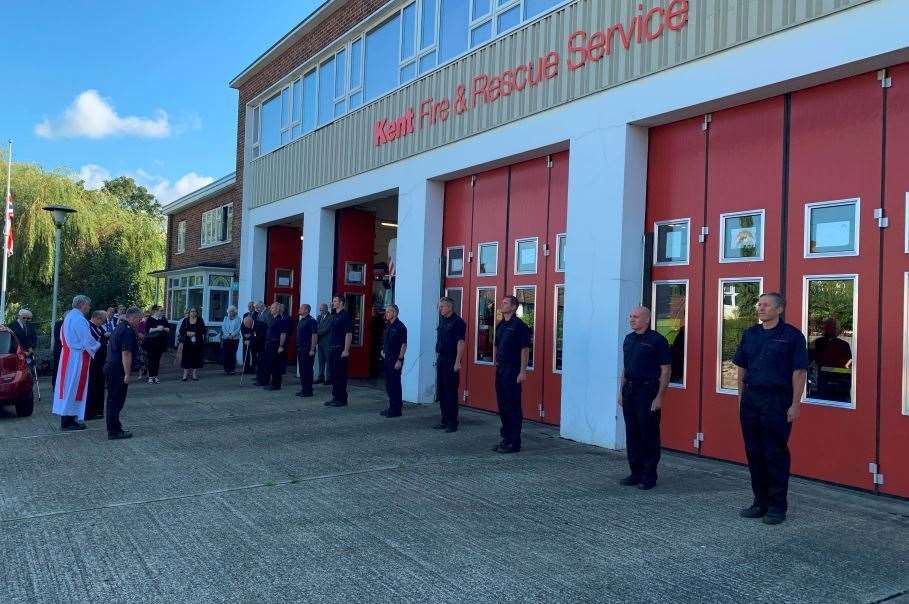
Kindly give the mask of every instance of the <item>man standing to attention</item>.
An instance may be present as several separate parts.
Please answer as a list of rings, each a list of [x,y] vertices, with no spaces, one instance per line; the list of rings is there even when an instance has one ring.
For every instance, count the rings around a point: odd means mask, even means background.
[[[311,308],[309,304],[302,304],[299,308],[299,317],[297,327],[296,343],[298,368],[300,377],[300,390],[296,395],[304,398],[313,396],[313,371],[318,339],[318,323],[310,314]]]
[[[136,329],[143,318],[143,312],[138,307],[131,307],[123,313],[116,329],[110,337],[108,348],[108,357],[104,368],[108,389],[106,416],[107,431],[109,440],[127,439],[132,437],[132,433],[123,429],[120,420],[120,414],[125,404],[129,384],[131,380],[132,360],[139,353],[138,338]]]
[[[384,361],[384,373],[386,389],[389,401],[387,409],[381,412],[382,416],[392,418],[401,416],[403,406],[401,376],[407,345],[407,328],[399,318],[399,310],[397,304],[390,304],[386,306],[385,315],[386,324],[383,336],[383,344],[382,353]]]
[[[437,392],[441,414],[441,421],[432,427],[451,433],[457,431],[459,423],[458,414],[458,391],[462,358],[466,333],[466,324],[454,311],[454,301],[449,297],[442,297],[438,304],[440,316],[437,332],[436,350],[437,354]]]

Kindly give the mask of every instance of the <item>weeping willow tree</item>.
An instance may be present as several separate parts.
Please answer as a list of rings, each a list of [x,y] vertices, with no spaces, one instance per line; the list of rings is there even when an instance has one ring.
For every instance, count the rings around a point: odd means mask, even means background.
[[[68,219],[62,230],[59,309],[66,310],[73,295],[83,293],[91,297],[96,308],[119,304],[136,304],[145,307],[153,301],[155,281],[147,274],[164,266],[165,238],[162,222],[151,215],[126,208],[110,193],[103,190],[89,191],[63,171],[49,172],[34,164],[13,163],[11,185],[15,216],[13,225],[15,240],[14,253],[9,259],[7,306],[7,322],[22,306],[31,309],[40,328],[47,331],[51,305],[55,228],[51,216],[43,207],[52,204],[66,205],[76,210]],[[6,191],[6,169],[0,176],[0,186]]]

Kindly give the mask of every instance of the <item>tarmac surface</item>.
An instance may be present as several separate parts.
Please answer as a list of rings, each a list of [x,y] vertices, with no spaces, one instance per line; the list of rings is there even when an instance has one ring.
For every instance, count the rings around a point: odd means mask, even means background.
[[[133,384],[122,418],[133,439],[108,442],[101,419],[82,432],[62,433],[45,397],[32,418],[16,419],[11,408],[0,408],[0,602],[775,602],[909,602],[909,503],[799,479],[792,480],[789,521],[773,528],[737,515],[751,500],[745,467],[666,452],[657,489],[645,492],[615,483],[628,472],[623,453],[560,440],[556,428],[525,422],[524,451],[512,456],[490,451],[499,438],[497,416],[464,409],[462,429],[452,435],[429,429],[438,417],[435,407],[406,405],[403,418],[383,419],[384,393],[354,384],[349,408],[324,408],[328,388],[317,386],[315,399],[294,398],[295,378],[281,392],[266,392],[207,367],[198,383],[181,383],[171,372],[160,385]]]

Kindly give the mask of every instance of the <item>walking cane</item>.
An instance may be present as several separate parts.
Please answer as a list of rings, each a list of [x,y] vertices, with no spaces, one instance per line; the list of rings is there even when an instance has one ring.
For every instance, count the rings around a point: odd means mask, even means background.
[[[33,358],[29,364],[33,377],[33,390],[36,394],[37,401],[41,402],[41,392],[36,364]]]
[[[241,386],[244,384],[245,376],[245,372],[247,365],[247,360],[251,351],[252,342],[245,346],[245,349],[243,361],[240,382]]]

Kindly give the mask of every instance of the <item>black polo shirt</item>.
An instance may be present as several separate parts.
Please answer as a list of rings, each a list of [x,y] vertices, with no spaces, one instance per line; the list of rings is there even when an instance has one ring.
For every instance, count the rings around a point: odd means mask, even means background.
[[[743,333],[741,341],[733,359],[734,364],[746,370],[745,383],[750,386],[791,388],[793,371],[808,368],[808,354],[805,336],[792,325],[780,321],[775,328],[766,329],[760,324],[752,326]]]
[[[297,350],[307,354],[312,346],[311,341],[312,335],[316,333],[318,325],[316,321],[310,314],[305,317],[298,320],[296,339]]]
[[[624,369],[624,378],[628,381],[658,380],[661,373],[661,366],[672,364],[672,357],[667,339],[655,330],[649,328],[643,333],[632,332],[626,335],[623,345]]]
[[[494,334],[495,350],[495,363],[497,367],[508,368],[519,368],[521,363],[521,350],[530,347],[530,331],[527,325],[515,314],[510,319],[501,321],[496,325]]]
[[[455,359],[457,356],[457,345],[459,341],[464,341],[466,333],[466,325],[462,318],[453,312],[449,317],[440,316],[440,320],[437,329],[437,334],[436,351],[440,357]]]
[[[383,348],[384,358],[388,361],[396,362],[400,356],[401,346],[407,343],[407,328],[398,318],[392,323],[386,324],[383,336]]]
[[[120,374],[124,374],[122,358],[122,353],[125,351],[131,352],[134,357],[138,354],[138,337],[133,327],[127,321],[120,321],[109,339],[108,346],[108,354],[104,369],[105,373]]]
[[[353,333],[353,326],[351,316],[345,309],[338,311],[333,311],[331,316],[330,343],[330,347],[344,347],[346,335]]]
[[[271,342],[280,341],[280,336],[283,334],[289,335],[292,330],[292,323],[288,317],[282,314],[281,316],[275,317],[272,323],[268,327],[267,335],[266,339]]]

